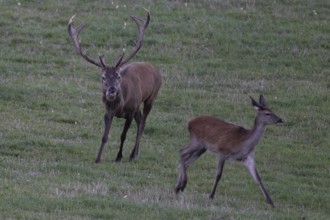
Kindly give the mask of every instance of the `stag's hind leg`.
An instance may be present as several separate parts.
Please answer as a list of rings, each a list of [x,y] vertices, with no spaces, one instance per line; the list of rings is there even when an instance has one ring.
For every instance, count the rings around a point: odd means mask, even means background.
[[[140,139],[141,139],[140,132],[141,128],[142,114],[139,109],[135,114],[134,117],[135,120],[137,125],[137,131],[135,144],[133,149],[130,155],[130,161],[134,159],[138,154]]]
[[[122,158],[122,151],[125,139],[126,139],[126,135],[128,130],[129,129],[133,119],[131,118],[127,118],[129,119],[126,119],[125,123],[121,136],[121,142],[119,151],[116,158],[116,162],[120,162]]]
[[[147,117],[150,112],[154,103],[147,101],[144,103],[143,114],[140,111],[140,110],[135,113],[134,118],[137,124],[137,132],[135,145],[132,151],[130,156],[130,160],[133,160],[139,153],[139,146],[142,135],[143,135]]]

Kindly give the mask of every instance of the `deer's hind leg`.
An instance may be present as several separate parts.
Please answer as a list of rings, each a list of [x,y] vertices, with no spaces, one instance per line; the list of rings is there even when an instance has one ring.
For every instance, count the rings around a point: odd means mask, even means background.
[[[189,165],[201,156],[206,150],[196,139],[192,138],[191,137],[190,143],[188,146],[180,150],[181,166],[181,171],[179,175],[177,184],[175,188],[175,190],[176,194],[180,192],[180,191],[184,191],[185,188],[188,180],[186,171]]]

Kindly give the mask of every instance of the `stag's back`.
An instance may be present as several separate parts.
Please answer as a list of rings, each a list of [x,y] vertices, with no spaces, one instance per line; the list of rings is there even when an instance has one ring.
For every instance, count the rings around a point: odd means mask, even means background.
[[[160,88],[162,83],[161,78],[160,72],[152,65],[144,62],[134,62],[123,67],[120,72],[123,82],[123,87],[126,88],[122,90],[127,93],[123,96],[133,97],[139,101],[153,100],[155,99]]]

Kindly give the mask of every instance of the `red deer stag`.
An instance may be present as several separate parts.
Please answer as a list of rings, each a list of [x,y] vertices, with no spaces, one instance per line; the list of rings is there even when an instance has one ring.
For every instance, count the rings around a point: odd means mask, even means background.
[[[106,64],[103,56],[99,56],[99,60],[94,60],[88,57],[81,47],[78,37],[84,26],[82,23],[76,28],[72,27],[73,15],[68,24],[68,32],[76,49],[86,61],[95,65],[101,69],[102,73],[102,78],[103,102],[105,104],[106,112],[104,116],[105,127],[101,144],[95,163],[101,162],[101,156],[104,146],[107,142],[112,121],[114,117],[123,118],[126,120],[121,136],[120,148],[115,161],[121,161],[122,157],[122,151],[127,132],[134,117],[137,124],[137,131],[135,144],[130,156],[130,160],[134,159],[139,154],[139,145],[141,137],[144,131],[147,116],[151,110],[158,92],[161,86],[161,76],[159,71],[152,65],[144,62],[135,62],[125,65],[129,60],[133,58],[142,46],[145,29],[147,28],[150,20],[150,15],[147,10],[147,18],[145,21],[139,17],[131,16],[138,28],[138,33],[134,48],[130,54],[124,60],[124,52],[119,56],[114,66],[110,66]],[[140,106],[143,102],[143,112],[140,111]]]
[[[267,107],[264,97],[261,94],[258,103],[251,97],[253,107],[257,110],[257,115],[252,129],[246,129],[240,126],[228,123],[220,119],[210,116],[201,116],[194,118],[189,121],[188,126],[190,137],[190,142],[188,146],[180,150],[181,164],[181,170],[175,190],[176,194],[184,190],[187,183],[187,176],[186,171],[187,167],[208,150],[215,153],[219,156],[215,181],[211,192],[209,198],[213,199],[219,181],[221,177],[224,164],[226,160],[234,160],[243,162],[249,171],[262,192],[268,204],[274,207],[274,205],[271,198],[265,189],[255,167],[254,155],[255,155],[256,146],[262,137],[265,131],[266,125],[283,123],[283,120],[273,113],[271,109]]]

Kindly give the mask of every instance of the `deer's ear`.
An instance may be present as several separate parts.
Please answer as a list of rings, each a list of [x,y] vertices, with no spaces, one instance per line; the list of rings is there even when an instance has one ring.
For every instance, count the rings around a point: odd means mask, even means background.
[[[259,106],[266,107],[266,103],[265,99],[263,95],[260,95],[259,100]]]
[[[252,107],[253,106],[257,111],[262,110],[262,106],[260,106],[258,102],[256,102],[250,95]]]
[[[258,106],[258,104],[250,95],[251,103],[253,107]]]
[[[256,111],[262,110],[259,108],[261,107],[255,106],[253,106]]]

